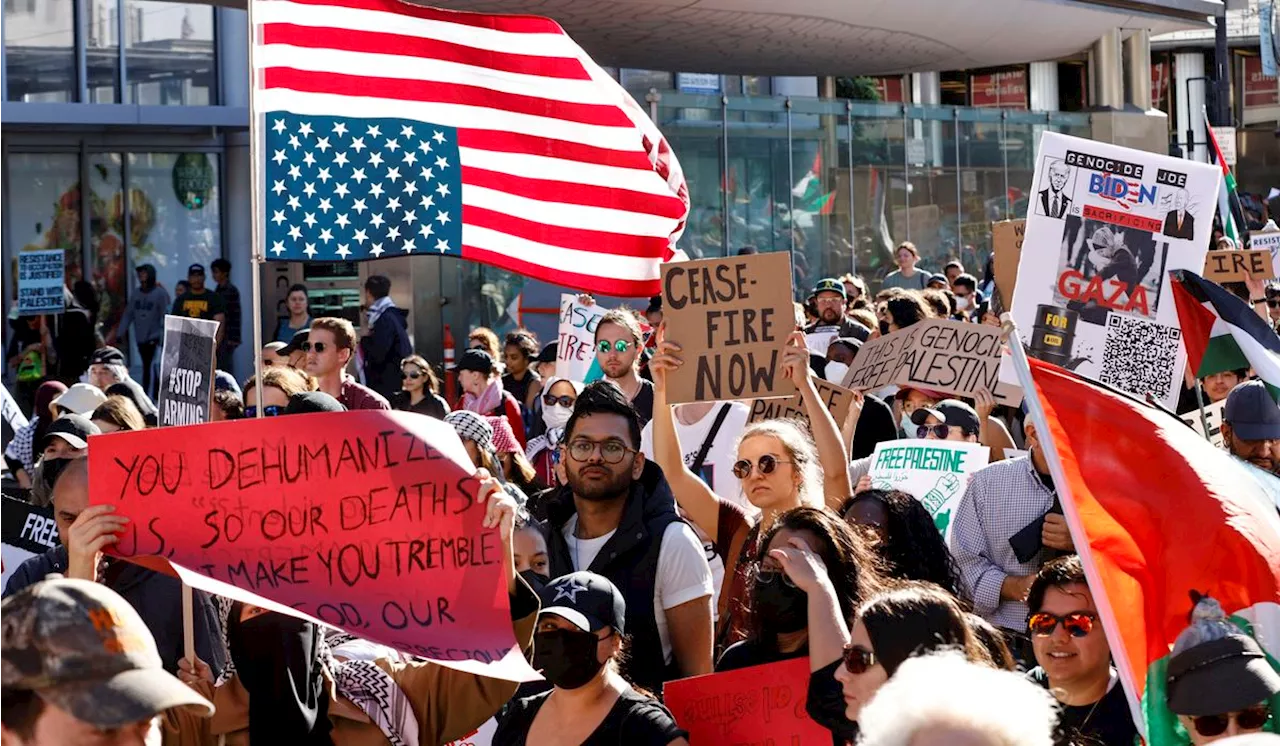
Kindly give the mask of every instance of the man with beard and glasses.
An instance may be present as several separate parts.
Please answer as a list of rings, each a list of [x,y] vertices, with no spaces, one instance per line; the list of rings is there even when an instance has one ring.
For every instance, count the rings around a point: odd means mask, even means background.
[[[700,542],[690,527],[678,518],[674,498],[661,470],[642,455],[640,418],[622,391],[610,381],[599,381],[586,386],[577,399],[560,447],[568,484],[548,499],[546,528],[552,578],[585,569],[606,577],[622,591],[627,605],[626,627],[632,639],[630,660],[622,673],[635,684],[658,693],[665,681],[712,671],[712,575]]]
[[[832,338],[851,337],[863,343],[869,338],[871,330],[860,323],[845,316],[845,310],[847,302],[847,290],[845,284],[836,278],[827,278],[819,281],[810,296],[817,311],[818,320],[804,330],[806,334],[825,334],[830,333]]]
[[[1272,474],[1280,473],[1280,406],[1271,396],[1263,382],[1254,380],[1236,386],[1227,397],[1221,429],[1224,447],[1235,457],[1257,468]]]
[[[516,683],[466,672],[421,659],[406,660],[389,649],[322,625],[239,602],[227,602],[223,608],[229,664],[218,683],[203,661],[184,662],[178,677],[213,702],[217,709],[204,734],[181,731],[177,743],[210,743],[225,735],[226,743],[256,746],[364,746],[368,744],[443,744],[465,737],[496,713],[516,693]],[[483,527],[499,529],[505,577],[515,639],[528,652],[539,607],[538,597],[516,571],[513,548],[516,505],[497,480],[480,470],[477,501],[487,506]],[[326,396],[327,408],[314,401],[296,409],[291,399],[289,414],[335,408],[337,402]]]

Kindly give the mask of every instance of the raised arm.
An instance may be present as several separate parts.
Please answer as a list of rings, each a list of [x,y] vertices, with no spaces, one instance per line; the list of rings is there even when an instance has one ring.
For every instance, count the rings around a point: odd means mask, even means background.
[[[678,344],[665,341],[665,323],[660,325],[656,333],[658,337],[656,354],[648,363],[654,386],[654,400],[652,430],[654,460],[662,470],[678,504],[689,518],[709,537],[718,536],[719,507],[720,498],[695,474],[685,465],[672,409],[667,400],[666,377],[668,371],[674,370],[683,365]]]
[[[824,490],[826,506],[836,511],[853,492],[848,476],[849,452],[834,418],[817,391],[809,364],[809,355],[802,332],[796,331],[789,337],[783,359],[784,373],[793,381],[801,395],[824,474]]]

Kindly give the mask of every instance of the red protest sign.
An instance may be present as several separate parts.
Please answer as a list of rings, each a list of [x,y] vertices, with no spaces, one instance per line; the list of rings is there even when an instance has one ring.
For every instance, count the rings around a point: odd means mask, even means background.
[[[478,501],[474,470],[453,428],[441,421],[406,412],[360,411],[255,419],[125,433],[94,439],[89,452],[93,504],[109,503],[131,520],[112,552],[126,557],[155,555],[167,559],[189,585],[265,607],[314,619],[405,652],[478,673],[517,681],[534,677],[514,641],[498,530],[481,527],[486,506]]]
[[[810,673],[808,656],[785,661],[669,682],[663,688],[664,700],[680,727],[688,731],[691,746],[727,746],[739,744],[775,744],[779,746],[795,744],[830,743],[831,732],[814,722],[804,710]]]

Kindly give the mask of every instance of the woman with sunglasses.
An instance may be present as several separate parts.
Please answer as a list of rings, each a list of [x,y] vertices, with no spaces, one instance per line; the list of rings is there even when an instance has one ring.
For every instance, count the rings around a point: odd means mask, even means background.
[[[920,501],[902,491],[869,489],[858,493],[842,506],[839,513],[849,524],[859,529],[881,562],[885,575],[890,578],[931,582],[960,598],[962,593],[959,571],[942,535],[928,511]]]
[[[262,392],[260,397],[257,387],[257,376],[250,376],[243,385],[244,403],[244,418],[249,419],[257,417],[260,406],[263,416],[271,417],[283,414],[292,396],[297,393],[315,390],[314,380],[294,369],[274,366],[262,372]]]
[[[558,486],[561,482],[557,474],[558,453],[557,449],[577,399],[583,388],[583,383],[560,377],[551,377],[543,382],[540,396],[542,421],[545,426],[544,433],[530,439],[525,451],[525,457],[533,465],[537,480],[548,486]]]
[[[718,495],[684,462],[685,444],[680,443],[673,412],[667,400],[667,373],[684,365],[679,344],[667,341],[665,322],[658,330],[657,353],[650,362],[654,392],[653,447],[654,459],[662,469],[683,512],[714,544],[727,567],[718,600],[717,640],[724,646],[742,639],[746,629],[741,624],[749,582],[749,567],[761,551],[760,535],[769,531],[780,514],[797,507],[838,506],[851,492],[842,435],[814,385],[803,334],[796,331],[788,340],[783,360],[783,370],[800,391],[814,438],[792,419],[774,419],[754,424],[744,431],[736,447],[737,459],[731,472],[739,480],[743,495],[761,514],[753,521],[734,503]]]
[[[1148,717],[1148,742],[1155,744],[1207,744],[1234,736],[1261,732],[1280,733],[1277,712],[1280,708],[1280,677],[1267,653],[1254,638],[1230,619],[1216,599],[1192,592],[1194,607],[1191,624],[1178,635],[1170,654],[1166,671],[1166,694],[1168,709],[1177,718]]]
[[[810,593],[811,676],[806,710],[814,720],[833,731],[836,743],[853,743],[858,737],[857,721],[861,710],[907,658],[947,648],[956,648],[971,662],[992,666],[991,660],[969,626],[965,612],[953,596],[932,583],[905,581],[871,596],[858,609],[851,632],[846,632],[844,617],[833,613],[820,614],[812,612],[816,608],[836,609],[831,587],[818,585]]]
[[[756,562],[750,589],[749,637],[725,649],[717,664],[716,671],[725,671],[805,656],[816,645],[839,652],[844,640],[835,638],[826,641],[814,639],[810,619],[817,617],[833,617],[816,628],[818,634],[834,630],[837,620],[850,618],[859,601],[879,589],[881,582],[874,557],[855,531],[828,510],[803,506],[781,514],[764,536],[760,552],[753,558]]]
[[[433,369],[421,356],[413,355],[403,359],[401,363],[401,391],[394,393],[390,400],[392,409],[415,412],[442,420],[449,409],[447,402],[439,394],[439,382]]]

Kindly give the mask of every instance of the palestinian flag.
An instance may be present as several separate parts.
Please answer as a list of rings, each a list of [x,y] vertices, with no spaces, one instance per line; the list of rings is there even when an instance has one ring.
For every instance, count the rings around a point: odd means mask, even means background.
[[[1280,336],[1247,304],[1215,283],[1186,270],[1176,270],[1172,273],[1174,298],[1190,366],[1198,379],[1220,372],[1250,367],[1267,386],[1274,398],[1280,401]]]
[[[1030,359],[1028,403],[1035,411],[1034,395],[1043,409],[1053,448],[1046,443],[1059,495],[1137,723],[1151,745],[1187,743],[1166,705],[1165,686],[1169,650],[1180,632],[1188,625],[1192,589],[1217,599],[1230,620],[1255,637],[1276,667],[1280,649],[1280,518],[1268,490],[1280,490],[1280,481],[1218,449],[1170,415],[1053,365]]]
[[[823,186],[821,178],[823,167],[822,154],[820,148],[809,170],[792,189],[793,196],[797,198],[796,210],[815,214],[828,215],[832,212],[836,190],[826,191]]]
[[[1208,124],[1209,120],[1206,113],[1204,120],[1206,129],[1216,162],[1222,170],[1223,176],[1219,192],[1219,210],[1225,236],[1233,241],[1238,248],[1242,246],[1241,238],[1239,234],[1231,207],[1231,200],[1236,197],[1236,182],[1230,168],[1225,159],[1212,127]]]

